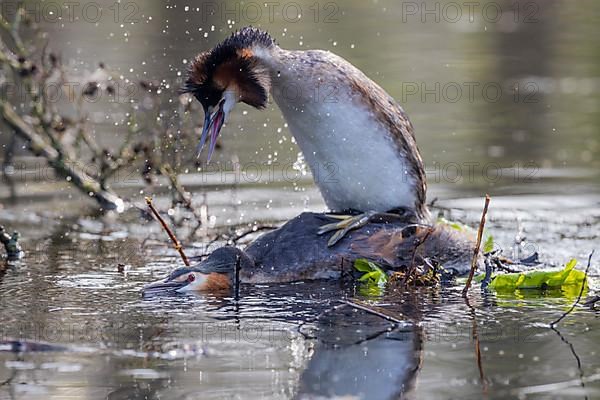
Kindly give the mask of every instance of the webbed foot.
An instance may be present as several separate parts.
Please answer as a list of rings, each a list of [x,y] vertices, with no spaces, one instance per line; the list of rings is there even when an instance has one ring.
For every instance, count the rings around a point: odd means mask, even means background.
[[[328,217],[341,220],[338,222],[331,223],[321,226],[318,232],[318,235],[322,235],[329,232],[334,231],[335,232],[328,241],[329,248],[333,246],[346,236],[347,233],[351,231],[362,227],[368,224],[374,216],[380,214],[380,213],[373,211],[366,212],[356,215],[328,215]]]

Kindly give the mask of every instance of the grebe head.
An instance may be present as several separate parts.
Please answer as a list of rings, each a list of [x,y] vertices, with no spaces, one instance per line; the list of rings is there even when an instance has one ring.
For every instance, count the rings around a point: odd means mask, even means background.
[[[255,56],[255,52],[274,47],[275,43],[271,36],[265,32],[251,27],[246,27],[234,33],[228,38],[211,50],[199,54],[191,64],[186,82],[181,93],[189,93],[194,95],[204,108],[205,116],[203,130],[198,149],[198,156],[210,135],[210,142],[208,158],[209,162],[213,152],[217,138],[224,123],[237,102],[243,102],[258,109],[262,109],[266,107],[271,84],[269,71],[262,65]]]
[[[225,246],[215,250],[206,259],[191,267],[183,267],[175,269],[165,278],[151,283],[143,288],[143,293],[148,294],[159,292],[176,292],[181,293],[197,291],[213,291],[229,290],[232,286],[237,266],[241,270],[251,269],[254,265],[253,261],[241,250],[237,248],[229,246]]]
[[[230,278],[227,274],[213,273],[204,273],[197,271],[193,268],[187,267],[183,267],[174,270],[164,279],[152,283],[144,287],[143,293],[162,292],[176,292],[181,293],[199,291],[205,291],[224,290],[230,288]]]

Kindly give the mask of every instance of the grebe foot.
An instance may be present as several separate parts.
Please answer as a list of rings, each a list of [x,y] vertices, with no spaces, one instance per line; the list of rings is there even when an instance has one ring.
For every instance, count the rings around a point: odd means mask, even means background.
[[[328,217],[341,220],[340,221],[321,226],[318,232],[318,236],[332,231],[336,231],[328,241],[328,246],[331,247],[338,243],[341,239],[345,237],[348,232],[362,227],[368,224],[375,215],[380,214],[374,210],[356,215],[327,215]]]

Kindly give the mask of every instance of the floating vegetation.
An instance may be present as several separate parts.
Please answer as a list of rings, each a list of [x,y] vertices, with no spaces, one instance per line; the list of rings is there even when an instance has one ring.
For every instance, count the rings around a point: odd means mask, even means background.
[[[388,277],[385,271],[379,266],[375,263],[364,259],[357,259],[354,263],[354,267],[357,271],[365,273],[357,281],[362,282],[368,284],[374,284],[379,286],[384,285],[388,282]]]
[[[426,267],[425,269],[419,268],[417,269],[417,273],[410,274],[407,279],[407,274],[403,272],[397,272],[393,273],[390,279],[391,282],[401,284],[406,281],[406,284],[414,286],[418,286],[429,287],[438,286],[441,281],[440,277],[439,268],[434,268]]]
[[[576,259],[571,259],[566,265],[564,269],[557,271],[551,271],[537,270],[526,272],[502,274],[494,276],[487,288],[504,292],[525,289],[538,289],[542,290],[561,289],[574,289],[578,292],[583,285],[587,286],[587,278],[585,272],[575,269],[578,262]]]
[[[416,286],[435,286],[439,285],[441,280],[440,275],[440,269],[430,265],[426,265],[418,267],[411,273],[410,271],[402,271],[392,272],[389,276],[377,263],[364,259],[357,259],[354,264],[355,269],[363,274],[358,280],[363,286],[369,288],[368,292],[372,294],[374,292],[380,292],[388,283],[397,286],[403,286],[407,285]]]

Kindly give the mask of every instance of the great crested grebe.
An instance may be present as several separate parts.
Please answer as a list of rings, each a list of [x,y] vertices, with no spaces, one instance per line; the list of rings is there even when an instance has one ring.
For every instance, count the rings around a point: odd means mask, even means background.
[[[237,102],[243,102],[259,109],[265,109],[270,92],[281,110],[314,176],[317,171],[327,170],[335,172],[331,179],[315,179],[329,209],[334,213],[353,213],[352,217],[305,213],[258,239],[244,251],[231,247],[219,249],[195,267],[175,270],[168,278],[149,287],[181,290],[218,288],[230,285],[232,268],[240,259],[242,282],[279,282],[340,276],[343,260],[351,262],[357,258],[368,258],[392,267],[406,266],[418,246],[423,258],[434,258],[446,267],[463,273],[474,248],[470,241],[443,226],[432,226],[425,200],[426,184],[423,163],[416,144],[412,125],[401,106],[379,86],[341,57],[322,50],[292,51],[281,49],[268,33],[248,26],[234,33],[210,51],[200,53],[191,64],[183,92],[193,94],[204,108],[205,118],[198,154],[209,137],[208,161],[212,156],[219,133]],[[316,98],[314,88],[332,91],[334,98]],[[320,235],[331,231],[337,231],[328,239]],[[294,87],[294,96],[288,95]]]

